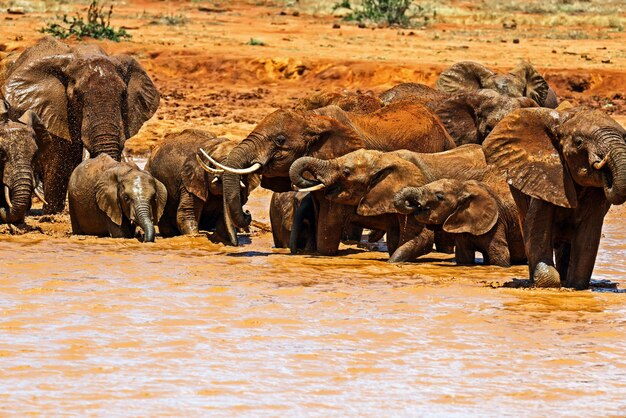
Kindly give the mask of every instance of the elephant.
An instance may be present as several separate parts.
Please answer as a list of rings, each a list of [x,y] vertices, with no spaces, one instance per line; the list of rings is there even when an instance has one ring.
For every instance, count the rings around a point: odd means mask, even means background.
[[[144,242],[154,242],[155,236],[154,224],[158,222],[163,212],[167,198],[167,191],[164,185],[145,171],[139,169],[134,163],[118,162],[107,154],[103,153],[96,157],[85,160],[72,173],[68,186],[68,194],[69,210],[73,234],[82,235],[110,236],[114,238],[134,238],[136,225],[144,231]]]
[[[510,97],[529,97],[542,107],[556,108],[558,104],[557,96],[545,80],[530,63],[523,61],[507,74],[497,73],[476,62],[462,61],[455,64],[441,73],[436,83],[436,88],[441,91],[453,93],[465,90],[491,89]]]
[[[535,101],[526,97],[509,97],[489,89],[484,89],[451,93],[441,92],[424,85],[415,83],[403,83],[381,94],[382,101],[388,104],[401,100],[409,100],[425,104],[435,112],[457,145],[461,145],[470,143],[481,144],[497,123],[509,113],[519,108],[538,107]]]
[[[589,287],[601,236],[603,220],[611,204],[620,205],[626,200],[626,130],[614,120],[602,112],[583,107],[560,106],[557,110],[543,109],[519,109],[503,119],[483,143],[487,160],[505,171],[514,198],[519,210],[525,247],[529,262],[529,278],[538,287],[565,287],[584,290]]]
[[[447,151],[436,153],[417,153],[405,150],[384,153],[379,151],[361,149],[334,159],[324,160],[312,157],[303,157],[294,162],[290,171],[290,178],[294,185],[302,190],[316,190],[323,195],[323,200],[333,205],[341,205],[349,208],[341,214],[340,223],[351,222],[366,228],[386,231],[390,262],[399,262],[410,261],[432,250],[434,236],[433,232],[411,217],[398,213],[393,203],[395,195],[405,187],[419,187],[441,178],[482,179],[485,173],[486,165],[481,145],[470,144]],[[324,222],[325,218],[319,217],[317,222]],[[331,219],[331,223],[336,223],[338,219]]]
[[[296,253],[300,249],[309,252],[315,251],[316,245],[315,240],[316,224],[315,208],[313,197],[310,193],[293,191],[281,193],[273,192],[270,204],[270,219],[274,244],[275,248],[290,248],[292,253]]]
[[[226,138],[217,138],[213,133],[195,129],[187,129],[180,132],[167,134],[162,142],[153,149],[144,169],[165,185],[167,192],[167,201],[163,215],[158,224],[160,234],[165,237],[180,235],[197,235],[200,230],[216,230],[212,237],[215,241],[226,242],[230,235],[228,231],[235,227],[226,224],[223,215],[222,180],[221,170],[209,168],[204,169],[197,161],[197,152],[201,148],[209,152],[220,161],[224,161],[231,150],[235,147],[236,143]],[[260,182],[259,176],[254,174],[241,179],[245,184],[241,191],[244,201]]]
[[[335,105],[348,112],[360,114],[365,114],[373,112],[383,107],[383,103],[380,98],[369,92],[364,93],[360,91],[354,92],[335,92],[322,91],[313,94],[300,100],[294,110],[313,110],[331,105]]]
[[[505,181],[498,181],[496,185],[485,181],[448,179],[437,180],[418,188],[408,187],[403,189],[395,196],[394,203],[398,212],[408,215],[413,215],[418,222],[428,225],[433,225],[454,236],[455,242],[455,256],[457,264],[475,264],[475,250],[483,254],[483,264],[508,267],[512,264],[526,263],[526,256],[518,218],[517,208]]]
[[[31,198],[34,190],[37,194],[35,187],[36,181],[33,165],[38,153],[39,145],[47,134],[36,114],[31,111],[27,111],[16,121],[8,120],[8,110],[6,105],[0,97],[0,182],[4,193],[0,195],[0,222],[7,223],[24,223],[25,216],[31,205]],[[38,194],[40,200],[45,201],[42,195]]]
[[[373,113],[362,115],[346,112],[334,105],[312,111],[277,110],[263,119],[249,135],[232,150],[222,168],[227,169],[223,176],[224,188],[224,213],[238,228],[246,227],[251,219],[249,214],[243,212],[239,189],[240,175],[255,172],[262,175],[261,186],[277,192],[290,191],[289,168],[298,157],[307,156],[329,159],[363,148],[387,151],[402,149],[424,152],[440,152],[456,146],[437,117],[423,105],[401,102],[393,104]],[[332,205],[318,194],[314,194],[319,219],[316,234],[317,252],[327,255],[336,255],[345,226],[343,212],[347,209],[337,205]]]
[[[93,158],[104,152],[119,161],[126,140],[137,133],[145,121],[153,115],[159,105],[159,93],[150,78],[135,59],[127,55],[108,55],[97,45],[81,44],[71,47],[50,37],[46,37],[24,51],[8,69],[1,91],[10,106],[10,116],[21,114],[27,110],[33,110],[39,117],[51,137],[41,145],[42,158],[36,169],[42,176],[44,190],[48,203],[44,205],[44,213],[55,213],[63,211],[68,180],[74,168],[82,161],[83,145]]]

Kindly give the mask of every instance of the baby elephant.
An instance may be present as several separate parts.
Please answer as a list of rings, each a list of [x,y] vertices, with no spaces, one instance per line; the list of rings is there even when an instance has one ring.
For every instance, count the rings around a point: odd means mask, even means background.
[[[164,185],[145,171],[139,169],[135,164],[116,161],[107,154],[101,154],[95,158],[86,160],[75,169],[70,178],[68,190],[69,209],[73,233],[79,235],[110,236],[116,238],[133,238],[135,234],[135,227],[139,226],[144,232],[144,242],[153,242],[155,234],[154,224],[158,222],[163,212],[167,198],[167,192]]]
[[[395,197],[396,210],[406,214],[413,214],[418,222],[443,228],[445,232],[453,234],[455,241],[455,255],[458,264],[474,264],[475,260],[475,250],[483,254],[484,264],[489,264],[507,267],[514,263],[522,263],[526,261],[524,246],[518,221],[517,209],[508,189],[473,180],[464,181],[449,179],[441,179],[418,188],[408,187],[401,190]]]

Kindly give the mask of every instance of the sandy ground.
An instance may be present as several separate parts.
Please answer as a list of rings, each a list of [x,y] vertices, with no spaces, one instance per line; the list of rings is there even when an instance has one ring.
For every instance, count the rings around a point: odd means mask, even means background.
[[[156,83],[162,96],[159,110],[137,135],[126,143],[127,152],[136,157],[145,157],[167,132],[192,127],[210,130],[219,135],[242,140],[265,115],[278,108],[293,107],[297,100],[319,90],[372,90],[378,93],[400,82],[412,81],[433,85],[439,72],[458,60],[476,60],[496,69],[508,70],[522,60],[529,60],[540,70],[562,98],[603,108],[622,123],[626,122],[626,70],[626,33],[603,26],[571,26],[566,18],[562,25],[538,26],[532,22],[544,22],[547,16],[516,12],[484,18],[478,2],[451,2],[456,14],[471,16],[461,19],[450,13],[423,29],[380,28],[373,25],[361,28],[331,15],[329,4],[304,0],[288,7],[282,2],[249,2],[139,1],[115,4],[112,25],[126,27],[133,40],[122,42],[98,41],[109,53],[128,53],[137,57]],[[43,36],[38,29],[61,13],[84,13],[85,5],[61,5],[42,2],[24,2],[26,14],[10,14],[0,10],[0,56],[8,59]],[[36,225],[53,234],[68,231],[66,219],[45,217],[46,222]],[[167,17],[183,18],[184,23],[169,25],[164,23]],[[503,22],[520,22],[515,29],[503,29]],[[265,45],[250,45],[251,39],[260,41]],[[587,39],[576,39],[582,33]],[[623,20],[624,13],[615,17]]]

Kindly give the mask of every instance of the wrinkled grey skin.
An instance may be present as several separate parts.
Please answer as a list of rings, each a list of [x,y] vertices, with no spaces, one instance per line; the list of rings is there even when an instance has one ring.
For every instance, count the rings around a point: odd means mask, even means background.
[[[68,187],[68,200],[73,234],[82,235],[108,236],[116,238],[133,238],[135,234],[135,227],[139,226],[144,232],[144,242],[153,242],[155,237],[155,225],[162,215],[167,197],[165,186],[145,171],[139,169],[135,164],[116,161],[106,154],[102,154],[94,158],[86,160],[77,167],[72,174]]]
[[[424,85],[415,83],[403,83],[381,94],[382,100],[387,104],[403,101],[419,102],[425,104],[435,112],[457,145],[470,144],[481,144],[494,127],[508,114],[520,108],[533,107],[539,107],[535,101],[526,97],[509,97],[491,89],[465,90],[453,93],[440,92]]]
[[[424,224],[439,227],[455,238],[455,254],[457,264],[475,264],[475,251],[483,254],[483,264],[507,267],[514,263],[522,263],[526,261],[526,257],[518,219],[518,210],[503,176],[491,176],[490,182],[470,180],[440,179],[418,188],[407,187],[401,190],[394,199],[395,208],[401,213],[414,216],[417,221]]]
[[[31,198],[35,184],[35,176],[33,168],[38,150],[38,142],[42,141],[42,137],[45,133],[36,115],[32,112],[27,112],[17,121],[8,120],[7,108],[0,97],[0,222],[7,223],[20,223],[24,221],[25,216],[31,205]],[[8,187],[10,200],[13,208],[10,208],[5,198],[4,187]]]
[[[310,193],[293,191],[280,193],[274,192],[270,202],[270,219],[275,248],[290,248],[292,253],[296,253],[302,250],[309,252],[315,251],[316,245],[315,241],[316,229],[316,214],[313,197]]]
[[[448,69],[442,72],[435,85],[438,90],[450,93],[454,93],[464,90],[490,89],[509,97],[527,97],[544,107],[555,108],[559,105],[556,95],[545,80],[531,64],[523,61],[508,73],[497,73],[476,62],[463,61],[454,64]]]
[[[236,245],[237,235],[234,225],[225,223],[223,209],[223,198],[222,175],[205,172],[196,159],[199,154],[199,149],[202,148],[220,162],[224,162],[231,150],[236,146],[235,142],[225,138],[218,138],[210,132],[194,129],[187,129],[180,132],[168,134],[160,144],[152,150],[145,169],[165,185],[168,195],[165,211],[159,222],[159,231],[162,236],[167,237],[179,235],[198,235],[200,230],[216,232],[210,236],[210,240]],[[240,190],[244,203],[260,181],[259,175],[252,175],[241,177],[245,187]]]
[[[552,287],[563,286],[583,290],[589,287],[601,236],[603,220],[611,204],[623,204],[626,200],[626,130],[603,112],[582,107],[556,110],[540,109],[522,109],[514,112],[501,121],[483,144],[488,161],[506,171],[513,196],[519,209],[529,267],[529,275],[537,286]]]
[[[152,116],[159,104],[159,94],[149,77],[135,59],[126,55],[109,56],[97,45],[80,44],[71,47],[48,36],[24,51],[7,70],[6,79],[0,88],[10,107],[10,115],[13,119],[30,109],[36,113],[51,136],[40,148],[42,159],[36,170],[41,173],[47,202],[44,206],[44,213],[56,213],[64,208],[67,183],[72,171],[82,160],[83,145],[93,157],[105,153],[120,161],[125,140],[136,134],[144,122]]]

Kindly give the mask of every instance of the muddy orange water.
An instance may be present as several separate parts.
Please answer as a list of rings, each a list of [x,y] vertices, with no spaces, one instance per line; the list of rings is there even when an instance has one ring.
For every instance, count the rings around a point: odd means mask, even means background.
[[[553,413],[596,415],[622,415],[626,409],[626,294],[617,293],[556,291],[497,288],[514,277],[526,277],[526,268],[456,267],[445,254],[427,256],[424,262],[390,266],[383,253],[344,246],[342,257],[289,256],[286,250],[272,249],[270,233],[257,233],[251,243],[235,249],[209,243],[204,237],[160,239],[153,245],[130,240],[83,238],[54,238],[31,235],[0,240],[1,267],[0,288],[0,411],[17,415],[72,413],[80,415],[247,415],[439,414],[444,415],[549,415]],[[626,285],[624,210],[609,214],[594,277]],[[256,190],[250,205],[257,221],[267,223],[268,192]]]

